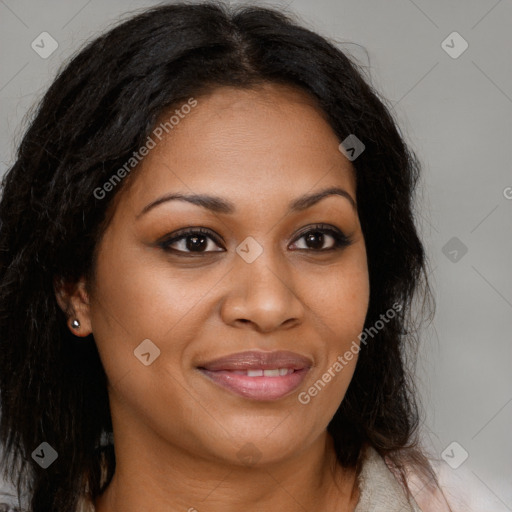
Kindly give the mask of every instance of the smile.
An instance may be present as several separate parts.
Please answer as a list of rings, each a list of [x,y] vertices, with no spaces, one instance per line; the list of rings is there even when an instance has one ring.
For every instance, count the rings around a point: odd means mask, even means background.
[[[252,400],[267,401],[277,400],[288,395],[296,389],[303,381],[312,364],[311,359],[292,352],[282,351],[269,352],[251,351],[227,356],[208,363],[204,363],[198,367],[199,371],[215,384],[238,395]]]

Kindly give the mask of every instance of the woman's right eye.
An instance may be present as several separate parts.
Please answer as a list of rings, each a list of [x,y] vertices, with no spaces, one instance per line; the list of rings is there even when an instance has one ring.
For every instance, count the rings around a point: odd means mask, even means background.
[[[176,233],[170,238],[165,239],[157,244],[166,251],[177,253],[181,255],[198,254],[224,251],[224,249],[212,250],[212,247],[219,246],[220,242],[217,237],[210,230],[202,228],[196,228],[194,229],[189,229]]]

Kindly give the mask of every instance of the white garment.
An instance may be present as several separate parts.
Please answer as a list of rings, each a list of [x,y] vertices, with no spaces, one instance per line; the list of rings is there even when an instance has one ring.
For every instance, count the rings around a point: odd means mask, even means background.
[[[359,485],[360,497],[355,512],[422,512],[415,500],[411,497],[411,503],[407,498],[405,491],[376,450],[369,445],[365,452],[365,457],[359,477]]]

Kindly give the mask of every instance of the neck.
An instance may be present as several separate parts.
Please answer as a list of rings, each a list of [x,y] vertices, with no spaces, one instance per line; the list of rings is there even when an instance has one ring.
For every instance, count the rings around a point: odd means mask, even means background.
[[[342,468],[337,462],[331,436],[325,431],[307,450],[301,451],[299,456],[267,465],[244,465],[196,458],[164,443],[162,439],[143,449],[128,436],[116,436],[116,470],[110,485],[96,502],[96,512],[138,512],[142,510],[165,510],[169,512],[233,512],[237,511],[254,512],[263,510],[272,511],[303,512],[307,510],[338,511],[353,511],[358,499],[355,470]]]

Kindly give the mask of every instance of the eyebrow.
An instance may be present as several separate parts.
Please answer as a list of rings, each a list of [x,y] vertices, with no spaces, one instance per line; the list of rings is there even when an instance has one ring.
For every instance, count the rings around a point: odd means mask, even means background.
[[[236,212],[236,206],[227,200],[220,197],[203,194],[193,194],[171,193],[159,198],[145,206],[135,219],[137,219],[152,209],[166,202],[174,200],[185,201],[195,205],[200,206],[216,213],[227,214],[232,214]],[[314,193],[304,195],[290,202],[289,209],[291,213],[305,210],[311,207],[327,196],[337,195],[346,198],[357,213],[357,206],[355,201],[347,191],[339,187],[330,187]]]

